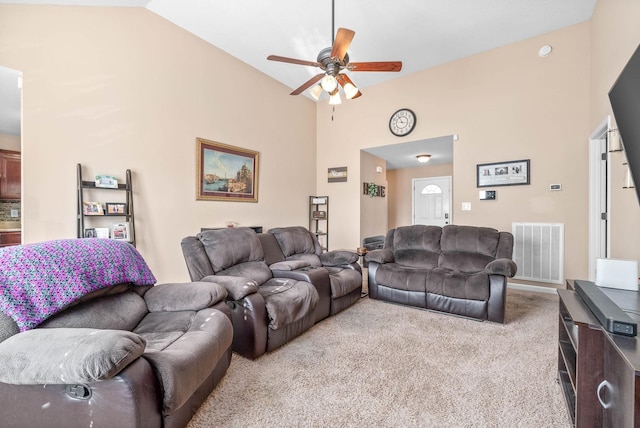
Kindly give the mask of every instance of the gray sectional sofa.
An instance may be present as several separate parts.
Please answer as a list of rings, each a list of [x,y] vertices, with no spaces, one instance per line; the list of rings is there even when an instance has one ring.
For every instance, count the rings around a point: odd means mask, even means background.
[[[314,236],[304,227],[275,228],[264,234],[257,234],[250,228],[241,227],[217,230],[209,230],[183,238],[181,244],[191,281],[209,281],[223,285],[228,291],[228,303],[231,309],[234,329],[233,350],[244,357],[254,359],[292,340],[306,331],[319,321],[344,309],[358,301],[362,287],[362,276],[356,253],[345,251],[323,253]]]
[[[371,298],[500,323],[504,323],[507,279],[515,275],[518,266],[512,261],[513,237],[510,233],[484,227],[449,225],[442,227],[434,226],[414,225],[388,230],[383,248],[368,252],[365,257],[368,267],[368,285]]]

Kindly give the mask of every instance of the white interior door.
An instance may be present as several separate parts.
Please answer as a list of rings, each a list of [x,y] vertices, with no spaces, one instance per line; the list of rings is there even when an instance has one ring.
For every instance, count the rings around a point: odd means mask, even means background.
[[[452,222],[450,210],[451,204],[451,176],[437,177],[417,179],[412,179],[413,189],[413,224],[418,224],[444,226]]]

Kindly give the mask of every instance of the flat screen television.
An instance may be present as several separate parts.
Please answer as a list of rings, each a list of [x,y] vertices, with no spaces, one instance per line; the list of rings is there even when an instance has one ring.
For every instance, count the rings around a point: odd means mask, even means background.
[[[640,203],[640,45],[635,51],[610,90],[609,97],[618,130],[626,156],[631,177],[635,185],[635,190]]]

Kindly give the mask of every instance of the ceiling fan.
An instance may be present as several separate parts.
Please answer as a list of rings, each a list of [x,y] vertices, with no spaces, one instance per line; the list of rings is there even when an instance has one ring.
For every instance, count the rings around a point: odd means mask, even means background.
[[[313,86],[309,93],[317,101],[324,90],[330,95],[329,104],[340,104],[341,100],[338,87],[342,87],[347,99],[356,98],[363,95],[344,71],[360,72],[364,71],[373,72],[399,72],[402,68],[402,61],[376,62],[351,62],[347,51],[355,34],[352,30],[341,28],[335,33],[334,29],[335,13],[335,1],[332,0],[332,46],[321,50],[315,62],[274,55],[267,56],[268,60],[315,67],[319,67],[323,71],[310,79],[292,92],[291,95],[298,95]]]

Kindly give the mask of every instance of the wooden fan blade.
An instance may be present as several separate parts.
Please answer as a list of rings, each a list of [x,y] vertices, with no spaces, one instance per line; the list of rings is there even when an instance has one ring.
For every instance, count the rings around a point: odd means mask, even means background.
[[[402,67],[402,61],[395,61],[393,62],[352,62],[347,65],[347,69],[351,71],[358,71],[381,72],[397,72],[401,71]]]
[[[291,58],[274,55],[271,55],[267,57],[268,60],[281,62],[297,64],[299,65],[314,66],[319,67],[320,65],[319,63],[310,61],[302,60]]]
[[[356,86],[350,78],[345,74],[340,73],[336,78],[340,85],[344,88],[345,84],[349,83],[353,85],[354,87]],[[354,99],[359,97],[363,94],[358,90],[357,94],[350,99]]]
[[[355,32],[351,30],[343,28],[339,28],[336,35],[331,54],[331,58],[337,58],[342,61],[348,49],[355,34]]]
[[[293,91],[290,95],[298,95],[322,79],[325,75],[325,73],[320,73],[310,79],[302,85]]]

